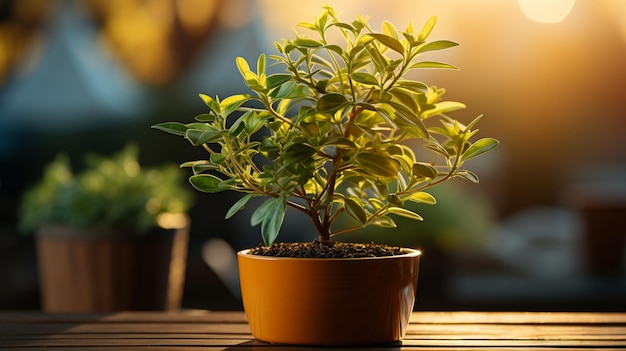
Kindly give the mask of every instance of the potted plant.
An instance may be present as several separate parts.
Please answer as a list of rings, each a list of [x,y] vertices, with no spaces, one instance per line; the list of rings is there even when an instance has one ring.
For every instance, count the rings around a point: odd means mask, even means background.
[[[329,345],[372,344],[399,340],[405,331],[413,305],[420,252],[413,249],[333,242],[332,236],[368,226],[395,227],[394,215],[422,221],[420,215],[406,208],[405,204],[412,202],[433,204],[437,201],[425,189],[453,178],[461,178],[476,183],[479,177],[463,167],[464,163],[496,147],[498,141],[490,137],[473,141],[479,116],[465,125],[445,114],[465,107],[462,103],[442,100],[444,90],[408,77],[417,70],[427,68],[455,69],[451,64],[422,60],[423,54],[456,46],[454,42],[445,40],[427,41],[437,19],[433,17],[417,32],[410,23],[401,33],[391,23],[383,22],[381,31],[373,30],[365,17],[343,23],[331,7],[324,7],[321,15],[312,22],[298,25],[315,34],[315,38],[299,34],[294,38],[276,43],[277,54],[268,57],[284,70],[269,75],[266,54],[260,54],[254,71],[244,58],[236,58],[236,64],[252,94],[233,95],[223,99],[200,95],[209,109],[208,113],[198,115],[192,123],[166,122],[153,127],[185,138],[208,152],[208,159],[186,162],[182,166],[192,167],[191,184],[200,191],[210,193],[232,190],[245,194],[225,213],[229,219],[256,197],[267,197],[251,214],[251,225],[260,225],[264,245],[237,253],[244,308],[254,336],[261,340],[278,343]],[[309,243],[275,243],[287,209],[301,212],[318,232],[316,240]],[[341,216],[348,216],[352,222],[341,228],[334,227]],[[275,256],[304,256],[296,258]]]
[[[142,168],[137,161],[138,148],[130,145],[110,158],[93,155],[87,157],[85,170],[73,175],[67,156],[60,155],[46,167],[42,179],[24,194],[19,212],[21,229],[25,232],[35,232],[40,281],[42,309],[49,312],[101,312],[134,309],[170,309],[180,307],[185,270],[189,220],[185,214],[190,204],[191,194],[183,185],[181,172],[174,164],[156,168]]]

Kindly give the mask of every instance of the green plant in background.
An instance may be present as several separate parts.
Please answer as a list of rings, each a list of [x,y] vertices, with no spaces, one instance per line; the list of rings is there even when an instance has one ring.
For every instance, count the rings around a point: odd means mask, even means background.
[[[163,213],[185,213],[190,206],[191,194],[184,186],[184,177],[180,169],[175,164],[152,168],[142,168],[138,162],[138,147],[129,145],[117,154],[109,158],[95,155],[90,155],[85,158],[86,168],[80,173],[76,174],[72,172],[68,158],[61,154],[46,167],[41,181],[28,190],[23,197],[20,210],[20,227],[25,231],[31,231],[44,224],[61,224],[79,227],[101,227],[131,229],[141,233],[157,225],[157,217]]]
[[[328,242],[332,236],[367,226],[396,227],[392,215],[421,220],[420,214],[405,208],[409,202],[433,204],[437,201],[425,189],[456,177],[478,183],[478,176],[463,167],[464,163],[496,147],[499,142],[491,137],[472,141],[480,115],[466,125],[444,114],[466,107],[462,103],[442,100],[445,90],[407,77],[412,71],[432,68],[455,69],[451,64],[422,60],[423,53],[455,47],[455,42],[444,40],[426,41],[437,21],[434,16],[417,32],[410,23],[404,31],[399,31],[390,23],[384,21],[381,32],[373,31],[366,18],[359,17],[351,22],[341,22],[332,8],[325,6],[322,14],[311,23],[298,24],[316,35],[314,39],[298,33],[294,39],[276,42],[277,54],[268,57],[284,69],[283,73],[267,74],[268,56],[260,54],[254,71],[242,57],[237,58],[236,63],[245,82],[254,94],[239,94],[222,99],[199,95],[209,108],[208,113],[196,116],[196,122],[186,124],[175,122],[157,124],[152,127],[189,139],[192,145],[204,148],[209,154],[208,159],[183,163],[194,170],[189,182],[198,190],[209,193],[232,190],[246,194],[225,214],[228,219],[240,210],[253,198],[260,196],[270,197],[252,213],[251,225],[261,224],[261,233],[266,246],[274,242],[282,225],[286,209],[290,207],[307,215],[316,229],[319,241]],[[336,220],[345,212],[356,221],[346,227],[335,228]],[[415,148],[427,151],[419,160]],[[340,43],[330,40],[337,36],[341,38]]]

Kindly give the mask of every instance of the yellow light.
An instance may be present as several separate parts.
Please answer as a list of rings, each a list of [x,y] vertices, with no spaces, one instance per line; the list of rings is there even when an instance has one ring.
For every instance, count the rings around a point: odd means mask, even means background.
[[[177,213],[162,213],[157,216],[157,222],[160,227],[167,229],[177,229],[186,228],[190,222],[188,218],[185,214]]]
[[[575,4],[575,0],[518,0],[518,3],[525,15],[531,20],[542,23],[558,23],[564,20],[570,12]]]

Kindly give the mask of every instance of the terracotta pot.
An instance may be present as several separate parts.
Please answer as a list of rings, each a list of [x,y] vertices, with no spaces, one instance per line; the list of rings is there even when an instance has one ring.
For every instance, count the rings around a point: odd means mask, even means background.
[[[414,304],[418,274],[420,251],[404,248],[405,255],[387,257],[346,259],[319,259],[272,257],[252,255],[246,250],[238,252],[238,262],[243,303],[246,315],[254,337],[270,343],[332,346],[378,344],[399,341],[405,333]]]
[[[67,226],[57,226],[49,225],[41,227],[36,234],[36,243],[37,249],[42,310],[46,312],[108,312],[126,310],[170,310],[180,308],[186,262],[188,235],[188,221],[185,217],[184,225],[178,228],[157,228],[143,235],[106,229],[83,229]]]

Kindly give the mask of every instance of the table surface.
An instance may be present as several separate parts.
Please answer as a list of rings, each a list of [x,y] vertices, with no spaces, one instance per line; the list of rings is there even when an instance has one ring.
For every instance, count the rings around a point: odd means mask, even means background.
[[[0,312],[0,349],[25,350],[45,347],[49,349],[104,350],[139,350],[143,349],[158,350],[172,349],[179,350],[309,350],[313,349],[268,344],[254,339],[251,334],[243,312],[215,312],[199,310],[176,312],[123,312],[108,314],[47,314],[35,312]],[[401,343],[366,348],[378,350],[499,350],[599,349],[626,349],[626,313],[520,312],[414,312],[405,339]]]

